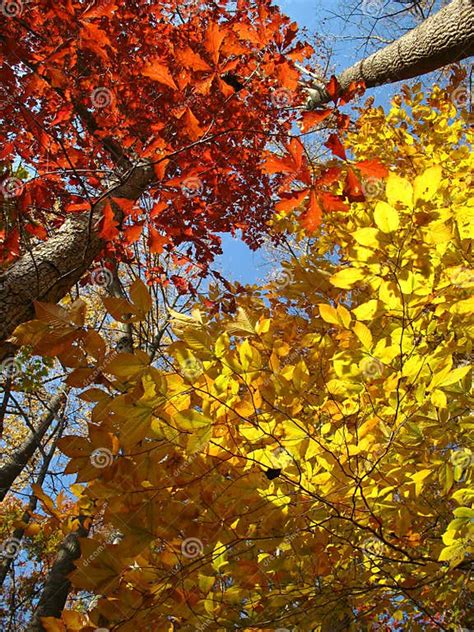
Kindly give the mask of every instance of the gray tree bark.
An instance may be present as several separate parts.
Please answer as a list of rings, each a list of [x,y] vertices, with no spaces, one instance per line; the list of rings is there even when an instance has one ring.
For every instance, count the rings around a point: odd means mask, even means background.
[[[54,236],[21,257],[0,278],[0,362],[16,351],[13,344],[6,342],[18,325],[34,318],[33,300],[57,303],[84,274],[105,245],[99,236],[95,225],[101,217],[107,199],[114,197],[136,200],[142,195],[155,176],[152,167],[145,165],[131,169],[121,184],[114,187],[95,205],[91,213],[71,214]],[[122,211],[112,203],[117,221],[122,221]]]
[[[367,88],[413,78],[462,60],[474,54],[474,0],[453,0],[451,3],[394,42],[345,70],[338,78],[341,89],[346,90],[353,81],[363,81]],[[322,85],[315,84],[309,90],[308,108],[312,109],[330,101],[331,97]]]
[[[21,473],[26,466],[36,450],[40,445],[42,439],[53,421],[65,403],[66,399],[66,394],[60,391],[51,401],[48,411],[41,421],[35,433],[26,441],[9,457],[7,457],[6,462],[0,469],[0,501],[2,501],[10,489],[16,479]]]

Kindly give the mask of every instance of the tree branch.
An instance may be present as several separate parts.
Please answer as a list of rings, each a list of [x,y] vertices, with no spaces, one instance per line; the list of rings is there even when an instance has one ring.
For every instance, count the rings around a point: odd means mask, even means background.
[[[337,78],[342,90],[346,90],[353,81],[363,81],[367,88],[416,77],[453,63],[458,62],[474,54],[474,0],[453,0],[451,3],[394,42],[347,69]],[[308,108],[312,109],[330,101],[331,97],[321,85],[315,84],[309,91]]]

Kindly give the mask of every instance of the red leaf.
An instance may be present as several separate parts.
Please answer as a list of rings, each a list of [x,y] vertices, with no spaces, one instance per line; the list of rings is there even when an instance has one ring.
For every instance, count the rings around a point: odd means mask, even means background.
[[[327,148],[331,150],[333,154],[345,160],[347,160],[345,150],[339,138],[336,134],[330,134],[327,141],[324,144]]]
[[[130,244],[134,243],[138,240],[141,235],[143,228],[143,222],[136,224],[125,228],[123,232],[124,240],[125,243]]]
[[[327,110],[313,111],[308,111],[303,114],[302,119],[300,123],[301,130],[304,132],[310,131],[312,129],[318,124],[327,118],[332,112],[332,110],[328,109]]]
[[[43,240],[47,239],[48,235],[46,230],[44,226],[40,224],[35,224],[29,223],[31,224],[26,224],[25,229],[31,234],[37,237],[42,240]]]
[[[118,228],[117,230],[118,223],[115,219],[114,214],[109,201],[107,200],[104,207],[102,219],[100,220],[100,224],[99,236],[103,239],[109,241],[114,239],[119,233]]]
[[[178,89],[176,84],[172,76],[168,67],[163,63],[161,63],[158,59],[147,66],[142,70],[142,75],[149,77],[153,80],[168,86],[175,90]]]
[[[165,244],[169,242],[169,237],[161,235],[152,225],[149,228],[148,242],[149,248],[151,253],[162,254]]]
[[[185,293],[189,291],[189,283],[184,277],[177,275],[173,275],[172,274],[171,279],[178,290],[179,293]]]
[[[360,202],[365,200],[365,196],[362,187],[361,183],[353,170],[350,167],[347,173],[345,184],[343,192],[350,202]]]
[[[318,200],[318,197],[313,189],[310,193],[309,205],[307,210],[304,214],[301,220],[301,225],[309,232],[314,232],[318,228],[321,223],[322,215],[322,210]]]
[[[280,213],[288,213],[298,207],[304,200],[307,197],[308,189],[304,189],[297,192],[283,194],[279,202],[275,206],[275,210]]]
[[[11,231],[9,232],[4,242],[3,247],[6,254],[5,258],[5,262],[9,262],[13,258],[19,255],[20,250],[19,239],[19,232],[17,226]]]
[[[331,98],[334,102],[336,104],[341,90],[340,85],[337,79],[333,74],[330,79],[330,80],[326,86],[326,90]]]
[[[200,55],[193,51],[189,46],[185,48],[176,50],[176,56],[177,60],[186,68],[191,69],[195,71],[209,71],[212,69],[209,65]]]
[[[380,179],[387,177],[389,172],[388,170],[378,158],[357,162],[354,166],[358,168],[362,175],[369,177]]]
[[[337,124],[337,129],[340,130],[346,130],[349,128],[350,122],[350,118],[349,116],[338,111],[336,114]]]
[[[348,207],[340,197],[328,192],[322,191],[320,194],[320,199],[323,205],[324,210],[329,212],[334,211],[347,211]]]
[[[365,91],[365,83],[362,81],[353,81],[343,93],[341,97],[340,105],[344,105],[354,98],[355,95],[362,95]]]
[[[14,147],[13,143],[9,142],[8,141],[0,150],[0,159],[4,160],[3,159],[11,154],[14,148]]]
[[[196,117],[193,113],[190,108],[187,108],[183,118],[187,132],[190,138],[194,141],[200,138],[203,134],[203,132]]]
[[[216,65],[218,64],[220,47],[225,37],[225,33],[221,30],[219,24],[216,22],[212,21],[209,26],[206,33],[205,42],[205,46],[207,50],[210,54],[213,60]]]

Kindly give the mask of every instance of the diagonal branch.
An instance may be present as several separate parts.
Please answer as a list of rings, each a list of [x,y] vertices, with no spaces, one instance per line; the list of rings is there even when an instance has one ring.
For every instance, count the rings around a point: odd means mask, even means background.
[[[115,197],[136,200],[143,194],[155,177],[152,167],[146,164],[132,169],[122,183],[109,190],[94,207],[91,213],[71,214],[54,236],[37,246],[31,253],[27,253],[15,262],[3,275],[0,280],[0,361],[14,352],[15,347],[9,343],[1,344],[8,339],[18,325],[34,317],[33,299],[57,303],[83,275],[100,252],[105,244],[93,227],[101,217],[105,203]],[[122,213],[117,205],[113,205],[117,221],[122,221]]]
[[[0,469],[0,502],[4,499],[16,479],[21,473],[26,466],[36,450],[40,445],[41,441],[66,401],[66,396],[64,392],[59,392],[51,401],[48,411],[39,424],[36,432],[23,443],[11,456],[6,458],[6,462]]]
[[[412,78],[460,61],[474,54],[474,0],[453,0],[451,3],[394,42],[347,69],[337,78],[343,91],[354,81],[363,81],[367,88]],[[330,101],[331,97],[321,84],[314,84],[309,91],[308,107],[312,109]]]

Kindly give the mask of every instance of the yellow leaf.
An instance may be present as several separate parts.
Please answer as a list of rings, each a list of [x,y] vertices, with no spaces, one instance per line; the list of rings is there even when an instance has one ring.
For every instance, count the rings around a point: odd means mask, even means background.
[[[212,562],[212,567],[218,572],[221,567],[228,563],[225,558],[226,549],[224,545],[219,541],[217,541],[213,552],[214,558]]]
[[[398,229],[400,220],[398,212],[390,205],[383,201],[379,201],[374,212],[374,219],[378,227],[382,232],[387,233],[393,232]]]
[[[365,227],[356,230],[353,234],[354,239],[360,244],[367,247],[376,248],[380,245],[377,237],[378,233],[378,229],[371,227]]]
[[[410,182],[394,173],[390,173],[386,182],[386,194],[389,205],[395,206],[398,201],[407,207],[412,207],[413,197],[413,189]]]
[[[135,376],[144,371],[149,364],[149,356],[141,350],[137,350],[134,354],[122,352],[115,355],[111,360],[106,362],[103,367],[103,372],[121,378],[130,378]]]
[[[346,328],[349,328],[351,320],[351,315],[349,311],[342,305],[338,305],[337,309],[337,313],[339,318],[340,323]]]
[[[137,278],[133,283],[130,288],[130,296],[135,306],[141,315],[146,315],[152,307],[152,300],[149,292],[145,284],[141,279]]]
[[[370,350],[372,347],[372,336],[371,332],[367,326],[361,322],[355,322],[353,329],[354,332],[360,341],[367,350]]]
[[[472,313],[474,310],[474,298],[471,297],[467,299],[459,301],[453,304],[449,309],[450,313],[460,315]]]
[[[362,304],[352,310],[353,315],[359,320],[365,321],[373,319],[377,311],[378,307],[378,302],[376,299],[372,299]]]
[[[205,594],[206,594],[210,591],[216,580],[214,576],[206,576],[201,573],[199,574],[198,583],[199,587],[201,591]]]
[[[443,370],[441,373],[434,375],[429,387],[430,388],[448,386],[454,384],[460,380],[471,370],[471,366],[462,366],[454,369],[446,374]]]
[[[432,198],[438,189],[441,180],[442,170],[440,165],[437,165],[430,167],[422,174],[415,179],[414,184],[414,200],[415,204],[419,200],[428,200]]]
[[[364,438],[367,434],[377,426],[378,426],[380,420],[376,417],[372,417],[362,424],[358,430],[357,435],[360,439]]]
[[[447,407],[447,399],[446,394],[442,391],[438,389],[436,389],[432,392],[431,397],[431,401],[433,405],[437,408],[446,409]]]
[[[344,268],[330,277],[330,283],[336,287],[344,289],[349,289],[358,281],[362,280],[365,276],[363,270],[355,268]]]
[[[337,311],[334,307],[326,304],[318,304],[320,315],[324,321],[333,324],[339,325],[339,321]]]
[[[208,426],[212,423],[211,419],[210,419],[201,413],[195,410],[191,410],[184,413],[175,413],[173,416],[173,420],[177,422],[177,425],[181,428],[185,430],[195,430],[200,428],[204,428]]]
[[[66,632],[66,628],[61,620],[54,617],[41,617],[41,622],[43,627],[46,632]]]
[[[421,492],[424,486],[424,482],[427,477],[433,472],[429,469],[423,469],[409,476],[415,483],[415,494],[418,496]]]

